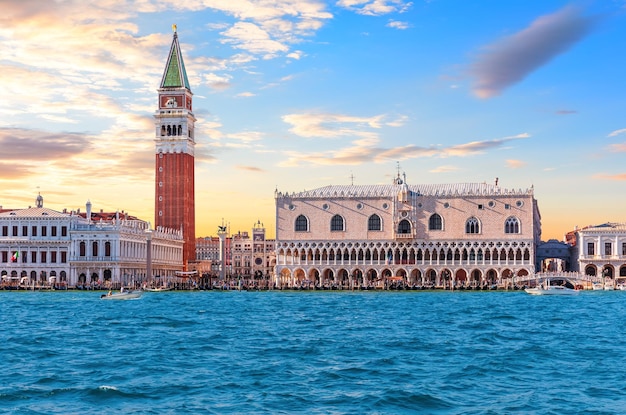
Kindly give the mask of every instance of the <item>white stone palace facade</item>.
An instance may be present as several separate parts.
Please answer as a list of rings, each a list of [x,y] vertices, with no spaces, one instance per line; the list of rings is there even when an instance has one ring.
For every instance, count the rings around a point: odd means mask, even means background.
[[[130,284],[149,280],[155,276],[174,277],[176,272],[181,270],[183,242],[181,231],[159,228],[152,230],[149,223],[122,213],[91,212],[91,205],[88,201],[86,213],[65,210],[61,212],[43,207],[43,199],[39,195],[36,208],[0,210],[0,274],[3,286],[44,286],[79,287]],[[147,276],[147,257],[148,238],[150,238],[151,256],[151,275]]]
[[[513,281],[515,276],[523,276],[535,273],[535,249],[541,238],[540,215],[533,188],[521,190],[502,188],[496,184],[472,183],[410,185],[398,175],[391,185],[332,185],[308,191],[289,193],[276,192],[276,284],[285,287],[303,286],[381,287],[391,283],[427,287],[483,287]]]
[[[605,278],[609,284],[622,284],[626,283],[626,223],[606,223],[598,225],[585,227],[571,232],[576,237],[570,242],[574,244],[575,262],[579,267],[578,271],[586,275],[596,276]]]

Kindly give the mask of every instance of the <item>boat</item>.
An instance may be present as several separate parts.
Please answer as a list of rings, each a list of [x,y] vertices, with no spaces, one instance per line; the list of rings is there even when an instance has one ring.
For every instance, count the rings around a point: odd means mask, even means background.
[[[145,291],[152,292],[161,292],[170,291],[173,289],[170,287],[160,286],[162,287],[148,287],[144,289]]]
[[[126,291],[122,289],[118,292],[112,292],[110,291],[106,294],[102,294],[100,298],[103,300],[123,300],[136,299],[140,298],[142,294],[142,290],[126,290]]]
[[[535,288],[526,288],[525,292],[532,295],[575,295],[579,294],[581,290],[576,289],[568,287],[566,283],[562,285],[550,285],[550,279],[546,278],[542,284],[538,284]]]

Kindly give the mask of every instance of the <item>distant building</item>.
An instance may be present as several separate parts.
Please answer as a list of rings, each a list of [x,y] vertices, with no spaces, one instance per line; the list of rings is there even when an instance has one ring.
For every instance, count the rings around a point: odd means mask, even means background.
[[[622,283],[626,282],[626,223],[609,223],[585,227],[571,231],[568,239],[575,241],[575,256],[577,260],[578,271],[588,275],[607,278],[615,282]]]
[[[97,285],[101,286],[139,283],[157,275],[172,277],[181,269],[183,240],[181,231],[159,228],[151,230],[152,276],[147,276],[147,243],[149,223],[122,212],[108,213],[101,211],[97,213],[91,211],[91,202],[87,203],[85,212],[64,210],[59,212],[43,207],[43,198],[38,195],[36,207],[32,208],[3,210],[0,214],[0,273],[3,285],[80,287]]]
[[[332,185],[307,191],[289,193],[276,191],[276,283],[283,286],[310,284],[352,286],[378,286],[390,283],[429,286],[482,286],[502,283],[503,279],[535,273],[535,250],[541,235],[540,215],[533,189],[508,189],[484,183],[464,183],[433,185],[410,185],[399,175],[390,185]]]
[[[266,230],[259,221],[253,225],[252,238],[248,231],[240,231],[224,238],[224,257],[222,258],[220,252],[220,237],[212,237],[196,238],[196,260],[212,260],[212,271],[215,276],[219,276],[222,262],[224,262],[224,274],[226,278],[259,279],[263,278],[268,279],[273,273],[273,269],[275,265],[274,240],[266,238]]]

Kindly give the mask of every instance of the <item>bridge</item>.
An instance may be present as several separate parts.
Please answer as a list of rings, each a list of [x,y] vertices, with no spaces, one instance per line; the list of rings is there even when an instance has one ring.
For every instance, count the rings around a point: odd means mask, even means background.
[[[502,283],[519,283],[545,279],[566,279],[573,282],[602,283],[604,279],[600,276],[588,275],[578,272],[545,272],[543,273],[539,273],[522,276],[516,276],[502,279]]]

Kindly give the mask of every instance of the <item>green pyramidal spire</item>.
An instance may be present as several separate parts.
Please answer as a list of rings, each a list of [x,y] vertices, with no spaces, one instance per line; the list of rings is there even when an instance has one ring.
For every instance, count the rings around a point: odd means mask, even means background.
[[[177,88],[184,87],[190,90],[189,82],[187,76],[180,48],[176,31],[175,30],[170,51],[160,87],[163,88]]]

